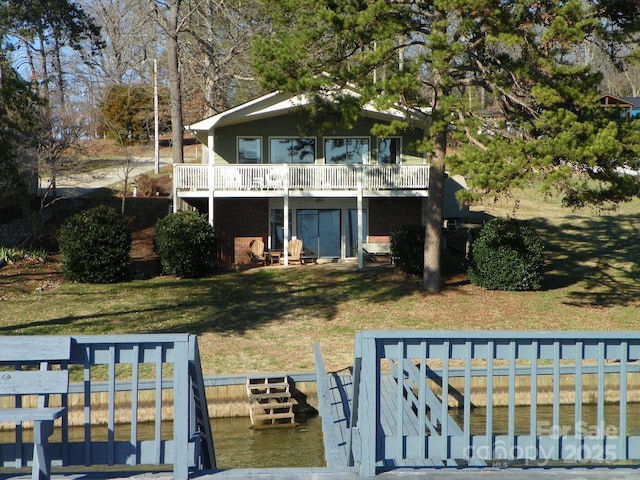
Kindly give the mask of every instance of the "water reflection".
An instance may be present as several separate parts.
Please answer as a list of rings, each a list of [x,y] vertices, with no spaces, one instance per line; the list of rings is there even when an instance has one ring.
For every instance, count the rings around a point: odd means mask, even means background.
[[[560,433],[564,435],[574,435],[576,424],[584,435],[595,435],[598,427],[596,405],[582,405],[582,417],[575,420],[575,405],[559,405],[559,425],[553,425],[553,406],[538,406],[536,427],[538,435],[548,435],[552,433]],[[608,435],[618,435],[620,420],[620,411],[619,404],[606,404],[604,410],[604,425],[600,425],[602,432]],[[516,406],[514,416],[515,434],[529,434],[530,428],[531,410],[529,406]],[[505,407],[494,407],[492,418],[494,435],[508,435],[508,421],[509,409]],[[627,426],[627,435],[640,435],[640,403],[628,403],[627,408],[626,422]],[[483,406],[472,410],[470,421],[471,435],[482,435],[486,432],[487,410]],[[457,423],[462,427],[464,418],[462,410],[452,409],[450,413]]]
[[[296,428],[252,429],[249,417],[215,418],[211,420],[217,464],[220,469],[243,468],[313,467],[325,467],[321,418],[317,416],[297,416],[299,424]],[[582,423],[578,422],[585,435],[594,435],[597,427],[597,408],[592,405],[582,405]],[[550,435],[552,426],[553,410],[551,406],[539,406],[537,410],[537,434]],[[508,421],[509,409],[505,407],[493,407],[493,435],[504,435],[508,433]],[[561,405],[559,426],[563,435],[574,435],[574,405]],[[530,427],[530,407],[518,405],[515,409],[515,434],[528,434]],[[627,405],[627,435],[640,435],[640,404],[631,403]],[[616,434],[619,423],[619,405],[607,404],[604,409],[605,417],[604,428],[607,435]],[[481,435],[485,433],[487,410],[483,408],[474,408],[470,419],[471,435]],[[138,439],[153,439],[154,423],[139,424]],[[92,440],[103,441],[107,438],[107,426],[95,426],[92,430]],[[130,433],[130,425],[125,424],[116,426],[116,439],[125,441]],[[82,441],[85,432],[82,427],[70,429],[69,436],[71,441]],[[15,437],[12,431],[1,431],[0,443],[13,443]],[[163,439],[172,438],[172,422],[162,422]],[[459,425],[463,425],[463,412],[453,409],[449,411]],[[25,441],[30,441],[32,432],[26,431]],[[59,441],[58,430],[51,440]]]
[[[321,421],[320,416],[297,416],[298,426],[293,428],[289,427],[270,429],[252,429],[249,418],[245,417],[233,418],[216,418],[211,421],[213,431],[215,451],[218,468],[224,469],[235,468],[307,467],[321,467],[325,465]]]

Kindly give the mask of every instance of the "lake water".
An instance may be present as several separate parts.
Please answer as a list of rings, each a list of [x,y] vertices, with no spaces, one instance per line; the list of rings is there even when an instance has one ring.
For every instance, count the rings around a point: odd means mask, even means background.
[[[300,422],[299,427],[255,430],[250,428],[250,420],[246,418],[212,419],[212,424],[217,461],[219,468],[288,467],[313,467],[324,466],[324,451],[320,416],[295,418]],[[575,426],[573,405],[562,405],[560,409],[560,426],[564,435],[573,435]],[[540,406],[537,413],[539,434],[549,435],[552,427],[552,406]],[[627,428],[629,435],[640,435],[640,404],[628,404]],[[495,407],[493,413],[494,433],[498,435],[507,435],[508,407]],[[595,433],[597,409],[591,405],[584,405],[581,427],[586,435]],[[525,434],[529,433],[530,411],[529,406],[518,406],[516,410],[516,434]],[[609,435],[617,431],[619,410],[617,405],[605,405],[605,426]],[[486,421],[486,408],[475,408],[471,416],[471,426],[472,434],[483,434]],[[452,415],[461,426],[463,417],[455,410],[450,410]]]
[[[249,417],[215,418],[211,420],[217,464],[220,469],[243,468],[311,467],[321,467],[325,465],[323,439],[320,416],[305,416],[299,415],[295,418],[299,426],[268,429],[252,429]],[[640,435],[640,404],[628,404],[627,435]],[[574,431],[574,405],[563,405],[560,409],[560,426],[564,434],[572,435]],[[494,434],[507,434],[508,407],[495,407],[493,414]],[[591,434],[596,427],[596,406],[583,405],[582,428],[585,434]],[[552,407],[542,405],[538,410],[538,433],[548,435],[551,427]],[[616,432],[619,421],[618,416],[619,410],[617,405],[605,405],[605,426],[609,435]],[[530,408],[518,406],[516,410],[516,434],[527,434],[529,429]],[[483,434],[486,420],[486,408],[477,408],[472,411],[471,422],[472,434]],[[153,438],[153,424],[141,424],[139,431],[140,437]],[[95,426],[92,437],[96,440],[104,440],[106,436],[106,426]],[[116,430],[116,438],[126,439],[129,432],[129,425],[117,425]],[[70,430],[70,440],[81,440],[83,436],[83,428],[74,428]],[[13,434],[8,431],[0,432],[0,443],[13,443]],[[163,436],[170,435],[172,430],[171,421],[163,425]],[[456,409],[449,411],[461,426],[463,418]],[[30,432],[26,432],[26,442],[30,436]]]
[[[249,417],[211,419],[217,465],[220,469],[239,468],[298,467],[321,467],[325,465],[321,418],[317,416],[297,416],[296,421],[300,424],[295,427],[282,427],[270,429],[252,429]]]

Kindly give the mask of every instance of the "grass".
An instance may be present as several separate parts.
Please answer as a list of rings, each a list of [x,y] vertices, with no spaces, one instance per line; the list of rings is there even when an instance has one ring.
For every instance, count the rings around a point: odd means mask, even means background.
[[[203,366],[207,374],[313,370],[312,342],[320,342],[328,369],[337,371],[352,364],[354,332],[361,329],[564,330],[637,330],[640,326],[640,200],[620,206],[618,212],[598,214],[589,210],[575,212],[561,208],[556,201],[541,199],[531,191],[522,193],[517,210],[507,201],[482,205],[474,209],[494,215],[510,214],[529,221],[539,232],[548,246],[548,269],[545,289],[540,292],[489,292],[469,284],[463,275],[450,276],[441,295],[428,295],[421,291],[419,281],[386,267],[358,270],[319,266],[284,269],[274,267],[222,273],[203,279],[191,280],[162,277],[113,285],[91,285],[61,281],[58,263],[50,263],[0,269],[0,335],[153,333],[158,332],[189,332],[198,333]],[[34,278],[45,288],[24,288]]]

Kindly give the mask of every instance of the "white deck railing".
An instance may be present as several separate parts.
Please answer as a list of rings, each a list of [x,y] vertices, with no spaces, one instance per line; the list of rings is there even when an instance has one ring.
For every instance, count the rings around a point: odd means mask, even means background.
[[[428,188],[429,172],[429,165],[285,165],[189,165],[175,164],[174,169],[174,188],[178,191],[205,191],[209,189],[209,174],[213,171],[213,190],[223,191],[276,190],[356,190],[360,188],[367,190],[413,190]]]

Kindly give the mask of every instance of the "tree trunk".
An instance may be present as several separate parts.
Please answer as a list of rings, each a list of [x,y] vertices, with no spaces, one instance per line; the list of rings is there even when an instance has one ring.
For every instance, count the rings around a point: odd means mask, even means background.
[[[184,163],[183,150],[183,133],[184,128],[182,112],[182,103],[178,43],[178,29],[180,5],[180,0],[174,0],[170,5],[167,31],[168,41],[167,47],[169,75],[169,84],[171,107],[172,149],[173,163]]]
[[[430,293],[439,293],[442,287],[441,276],[441,260],[442,226],[444,191],[445,175],[446,131],[435,134],[435,158],[430,169],[425,232],[424,258],[423,289]]]

